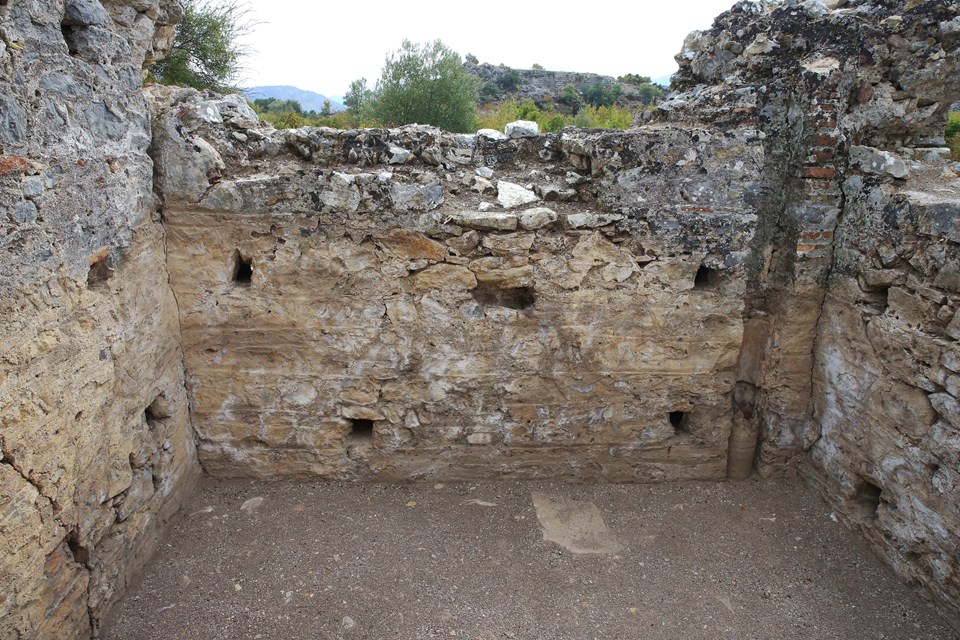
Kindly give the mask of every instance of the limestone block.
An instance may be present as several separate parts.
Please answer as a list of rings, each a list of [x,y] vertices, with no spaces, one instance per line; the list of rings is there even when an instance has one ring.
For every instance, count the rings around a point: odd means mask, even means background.
[[[417,273],[413,278],[414,286],[420,290],[451,288],[458,289],[471,289],[477,286],[477,278],[471,270],[465,267],[451,264],[438,264]]]
[[[325,209],[333,213],[344,213],[348,214],[356,212],[359,206],[361,197],[360,191],[356,183],[356,176],[340,172],[333,172],[322,187],[319,197]]]
[[[617,214],[600,214],[588,212],[580,213],[567,215],[565,219],[568,226],[573,229],[602,227],[623,220],[624,216]]]
[[[512,209],[538,201],[539,197],[532,191],[517,184],[498,179],[497,186],[497,201],[504,209]]]
[[[507,234],[488,234],[483,237],[482,243],[483,247],[487,248],[495,255],[525,255],[530,251],[535,239],[534,233],[518,234],[509,233]]]
[[[393,229],[378,239],[379,243],[388,251],[399,258],[405,260],[426,260],[432,262],[441,262],[449,253],[444,246],[420,233],[404,229]]]
[[[537,137],[539,134],[539,125],[533,121],[519,120],[506,124],[504,132],[507,137],[512,139],[532,137]]]
[[[890,177],[901,179],[909,176],[909,169],[902,159],[890,152],[862,146],[853,146],[850,150],[850,158],[851,164],[859,168],[866,173],[878,175],[886,175]]]
[[[522,211],[518,216],[518,222],[520,227],[527,230],[537,230],[553,223],[558,219],[558,214],[551,209],[544,207],[537,207]]]
[[[492,212],[460,211],[451,214],[449,218],[452,223],[464,227],[484,231],[513,231],[517,229],[518,219],[516,213],[504,212]]]

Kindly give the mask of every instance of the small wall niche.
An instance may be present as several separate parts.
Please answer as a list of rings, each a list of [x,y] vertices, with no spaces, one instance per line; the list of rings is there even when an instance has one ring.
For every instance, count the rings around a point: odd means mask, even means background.
[[[155,428],[159,422],[167,418],[171,417],[171,411],[168,400],[162,392],[148,405],[144,411],[144,418],[148,426]]]
[[[348,434],[348,438],[354,440],[368,440],[372,439],[374,431],[374,422],[370,419],[355,418],[349,420],[351,429]]]
[[[719,270],[701,264],[696,272],[694,280],[694,289],[706,289],[714,287],[719,283]]]
[[[534,287],[501,288],[488,284],[482,283],[472,290],[472,297],[479,303],[485,306],[498,306],[518,310],[528,309],[534,306],[536,299]]]
[[[674,430],[675,434],[689,433],[689,412],[683,411],[671,411],[669,414],[669,421]]]
[[[870,480],[862,477],[858,479],[855,490],[854,501],[857,512],[866,520],[874,520],[877,518],[879,506],[881,501],[882,488]]]
[[[107,282],[113,275],[113,270],[110,266],[108,256],[104,256],[91,263],[88,271],[87,284],[87,289],[99,289],[107,286]]]
[[[234,252],[232,280],[233,283],[242,286],[250,286],[252,282],[253,272],[253,262],[252,257],[243,256],[239,251]]]

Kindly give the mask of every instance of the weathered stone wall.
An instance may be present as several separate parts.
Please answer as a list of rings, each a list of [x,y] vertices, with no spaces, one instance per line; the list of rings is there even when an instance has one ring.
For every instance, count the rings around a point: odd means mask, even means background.
[[[729,397],[741,342],[746,259],[755,221],[749,201],[764,158],[760,138],[752,128],[715,132],[665,126],[628,133],[581,133],[510,140],[484,136],[456,136],[425,127],[388,131],[264,130],[234,101],[201,100],[196,93],[158,90],[157,154],[166,158],[158,183],[164,196],[170,275],[179,302],[193,412],[205,469],[219,475],[409,478],[548,477],[646,481],[725,478],[730,424]],[[166,172],[170,166],[201,168],[189,173]]]
[[[94,0],[62,2],[12,2],[0,3],[0,315],[0,446],[0,638],[84,638],[95,632],[101,615],[156,546],[157,539],[198,473],[185,393],[176,304],[167,280],[162,227],[155,221],[148,111],[140,90],[142,65],[168,43],[173,18],[166,5],[146,0],[100,4]]]
[[[263,129],[242,99],[164,88],[150,89],[153,123],[140,89],[142,64],[170,42],[172,16],[164,3],[73,1],[0,4],[0,239],[0,314],[9,321],[0,340],[0,628],[2,637],[86,637],[152,548],[198,471],[191,420],[204,466],[211,474],[277,477],[423,478],[540,477],[620,481],[708,479],[801,471],[902,575],[923,583],[959,620],[960,436],[958,169],[939,148],[946,112],[959,93],[960,3],[941,0],[742,2],[685,43],[672,96],[637,130],[520,137],[450,135],[426,127],[357,131]]]
[[[960,37],[960,3],[941,1],[829,3],[833,10],[818,2],[739,3],[707,32],[691,34],[680,55],[675,94],[652,119],[728,126],[752,122],[767,133],[765,183],[771,188],[762,199],[747,307],[748,322],[744,351],[757,366],[740,367],[746,389],[751,423],[743,432],[761,431],[759,470],[768,476],[795,466],[820,489],[848,525],[858,527],[902,575],[926,585],[960,619],[960,588],[957,509],[960,450],[953,370],[957,365],[950,325],[958,304],[954,280],[958,257],[954,226],[960,200],[959,166],[949,163],[942,136],[947,112],[960,91],[957,44]]]

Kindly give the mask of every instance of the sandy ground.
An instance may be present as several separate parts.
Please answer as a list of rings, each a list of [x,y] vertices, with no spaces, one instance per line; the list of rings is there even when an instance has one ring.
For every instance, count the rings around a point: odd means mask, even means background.
[[[207,481],[140,582],[119,606],[104,632],[109,639],[391,639],[462,638],[474,640],[748,639],[954,640],[960,638],[914,590],[901,583],[854,534],[832,519],[830,509],[803,485],[761,482],[652,485],[571,485],[527,483],[377,485],[336,483],[296,484]]]

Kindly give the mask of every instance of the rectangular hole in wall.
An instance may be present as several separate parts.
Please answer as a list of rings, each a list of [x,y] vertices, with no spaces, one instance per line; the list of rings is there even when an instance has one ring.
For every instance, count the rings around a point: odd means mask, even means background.
[[[518,310],[528,309],[534,306],[536,299],[534,287],[522,287],[504,288],[482,283],[472,290],[472,297],[483,306],[498,306]]]
[[[683,433],[689,433],[689,412],[681,411],[671,411],[669,414],[669,421],[676,434]]]
[[[719,280],[719,271],[701,264],[696,273],[694,281],[694,289],[706,289],[716,286]]]
[[[859,478],[856,488],[856,492],[854,497],[856,509],[862,517],[869,520],[873,520],[877,518],[877,514],[881,500],[882,488],[870,480],[863,478]]]
[[[350,423],[351,429],[348,435],[349,438],[356,440],[367,440],[372,439],[374,428],[373,420],[367,419],[350,419]]]
[[[252,281],[253,269],[252,258],[244,256],[237,251],[234,255],[234,267],[232,281],[236,284],[245,286],[249,286]]]

